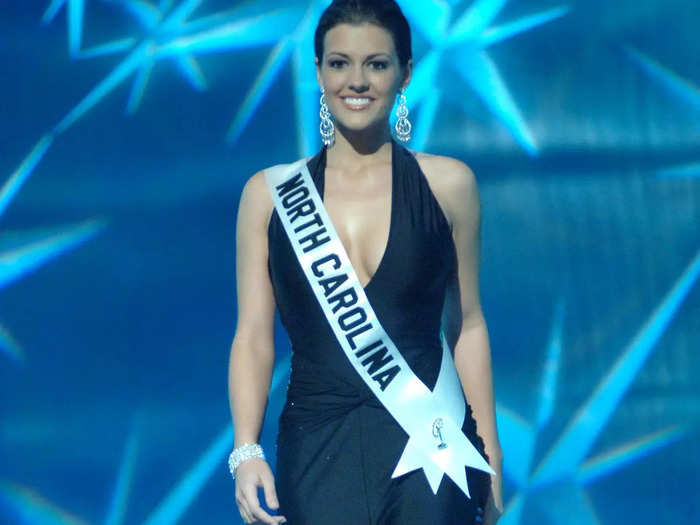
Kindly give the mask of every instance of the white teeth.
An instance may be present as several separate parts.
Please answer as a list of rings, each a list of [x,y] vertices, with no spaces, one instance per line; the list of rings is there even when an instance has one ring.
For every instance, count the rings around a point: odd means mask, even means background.
[[[370,98],[353,98],[347,97],[343,99],[346,100],[344,101],[350,105],[352,105],[359,106],[367,104],[370,102]]]

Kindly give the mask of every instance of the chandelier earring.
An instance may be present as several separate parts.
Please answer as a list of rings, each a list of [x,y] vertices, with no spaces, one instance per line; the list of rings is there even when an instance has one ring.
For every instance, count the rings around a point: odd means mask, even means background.
[[[404,94],[405,87],[400,90],[399,104],[396,111],[396,115],[398,118],[395,124],[396,137],[403,142],[407,142],[411,137],[411,124],[407,117],[408,117],[408,109],[406,103],[406,97]]]
[[[335,129],[333,121],[325,99],[325,91],[324,87],[321,87],[320,108],[320,112],[319,114],[321,119],[319,128],[323,143],[329,147],[333,146],[335,138]]]

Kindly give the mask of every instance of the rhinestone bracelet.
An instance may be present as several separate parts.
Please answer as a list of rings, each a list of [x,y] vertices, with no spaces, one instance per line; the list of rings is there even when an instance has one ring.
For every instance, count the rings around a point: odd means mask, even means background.
[[[231,453],[228,460],[229,469],[234,480],[236,470],[241,463],[246,460],[251,458],[258,457],[262,459],[265,459],[262,447],[256,443],[244,443],[244,444],[234,449]]]

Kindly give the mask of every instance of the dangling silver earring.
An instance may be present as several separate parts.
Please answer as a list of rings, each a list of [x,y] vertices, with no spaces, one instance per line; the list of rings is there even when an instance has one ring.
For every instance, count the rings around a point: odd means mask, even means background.
[[[406,98],[403,93],[405,89],[401,89],[400,93],[399,104],[396,111],[396,115],[398,119],[395,124],[396,137],[403,142],[410,140],[411,136],[411,124],[407,117],[408,115],[408,109],[406,105]]]
[[[320,116],[321,120],[319,128],[323,143],[327,146],[333,146],[335,137],[335,128],[325,98],[325,89],[321,86],[320,109]]]

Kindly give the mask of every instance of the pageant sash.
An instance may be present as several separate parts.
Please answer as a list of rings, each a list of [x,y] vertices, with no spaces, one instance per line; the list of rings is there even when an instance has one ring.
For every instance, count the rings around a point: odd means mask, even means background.
[[[379,400],[410,437],[392,475],[392,479],[419,468],[423,469],[432,490],[436,494],[444,473],[451,478],[469,498],[465,466],[496,474],[461,430],[465,418],[466,408],[459,378],[443,333],[440,334],[443,352],[439,376],[432,392],[415,374],[382,327],[369,302],[336,231],[333,226],[309,172],[305,158],[290,165],[282,165],[265,170],[264,174],[276,209],[301,266],[324,313],[342,349],[352,365]]]

